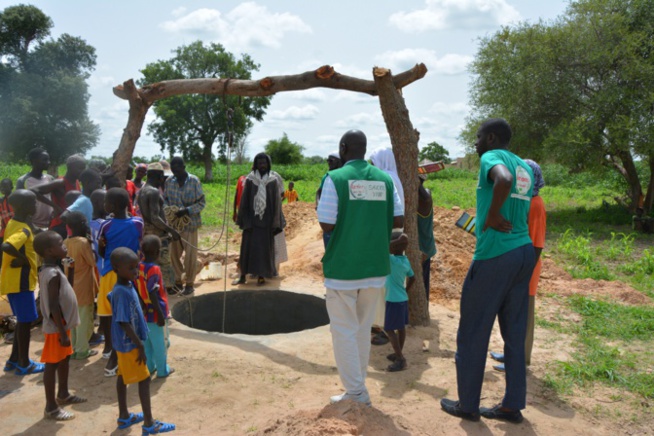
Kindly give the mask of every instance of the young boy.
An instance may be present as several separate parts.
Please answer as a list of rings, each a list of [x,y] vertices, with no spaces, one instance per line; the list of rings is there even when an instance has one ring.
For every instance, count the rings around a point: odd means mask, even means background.
[[[62,409],[62,405],[83,403],[87,400],[70,393],[68,389],[69,360],[73,350],[70,338],[72,329],[77,327],[79,323],[78,308],[75,294],[68,280],[61,270],[58,264],[67,257],[67,250],[60,235],[53,231],[46,231],[37,235],[34,239],[34,249],[43,259],[43,264],[39,273],[40,299],[40,304],[43,315],[43,323],[42,328],[45,338],[41,361],[45,363],[44,382],[46,405],[44,413],[45,419],[64,421],[73,419],[75,415]],[[55,392],[57,378],[59,382],[59,387],[56,397]],[[69,278],[73,279],[70,273]]]
[[[136,283],[140,297],[145,304],[144,313],[149,332],[145,345],[145,350],[147,361],[147,366],[150,373],[157,372],[157,378],[165,378],[174,372],[174,368],[170,368],[167,364],[167,350],[168,346],[167,329],[167,320],[169,312],[167,296],[160,267],[155,263],[160,256],[161,242],[157,235],[147,235],[143,237],[142,252],[144,256],[144,261],[140,263],[138,279]]]
[[[18,189],[9,196],[9,202],[14,210],[14,216],[9,222],[5,231],[5,238],[2,246],[3,256],[0,274],[0,294],[7,295],[13,314],[17,317],[17,322],[11,354],[5,365],[4,370],[8,371],[15,370],[16,375],[24,375],[44,372],[44,365],[29,359],[29,348],[31,324],[38,318],[35,301],[34,293],[37,277],[37,257],[33,247],[34,234],[31,223],[31,218],[36,209],[36,195],[31,191]]]
[[[286,199],[289,204],[299,200],[299,196],[296,190],[294,190],[294,182],[289,182],[288,189],[289,190],[284,191],[282,198],[282,202]]]
[[[14,214],[13,209],[9,203],[9,199],[8,198],[11,193],[13,189],[13,184],[10,178],[4,178],[0,183],[0,192],[3,196],[0,200],[0,245],[4,240],[4,235],[7,225],[13,216]],[[2,251],[0,251],[0,264],[2,259]]]
[[[129,204],[129,199],[127,191],[121,188],[111,188],[106,192],[104,206],[105,212],[113,214],[113,218],[104,221],[99,231],[99,251],[105,260],[101,274],[97,304],[101,327],[105,337],[105,353],[110,352],[105,370],[105,376],[110,377],[115,376],[118,368],[115,353],[111,353],[112,346],[111,329],[112,322],[111,320],[112,312],[107,296],[116,282],[117,278],[110,261],[110,257],[113,251],[120,247],[126,247],[137,253],[140,251],[140,245],[143,234],[143,222],[141,218],[135,217],[127,218],[127,208]]]
[[[408,258],[404,255],[404,251],[408,245],[408,238],[405,233],[393,232],[390,247],[391,274],[386,278],[386,306],[384,328],[395,352],[386,357],[393,362],[387,369],[390,372],[402,371],[407,368],[406,360],[402,353],[406,335],[405,327],[409,320],[408,313],[408,299],[407,290],[413,286],[415,280],[414,273],[410,265]],[[408,276],[406,290],[404,285]]]
[[[96,265],[91,243],[88,238],[89,230],[85,215],[76,211],[68,214],[66,218],[67,225],[71,232],[71,236],[64,241],[70,258],[74,259],[74,268],[71,264],[66,268],[67,273],[74,269],[74,279],[71,283],[76,296],[80,321],[79,325],[72,331],[73,353],[72,358],[78,360],[86,359],[97,354],[96,350],[90,349],[89,341],[93,332],[93,323],[94,301],[98,288],[96,276]]]
[[[146,363],[146,358],[143,341],[147,338],[148,330],[138,297],[132,283],[137,279],[139,271],[139,259],[135,252],[124,246],[114,249],[110,257],[110,262],[117,277],[117,282],[109,295],[112,311],[112,322],[113,344],[118,360],[118,375],[116,385],[119,409],[118,428],[123,429],[143,421],[142,431],[143,435],[163,433],[175,430],[175,425],[158,421],[153,419],[150,404],[150,375]],[[143,412],[134,414],[129,412],[127,406],[127,391],[126,384],[138,383],[139,389],[139,396]]]

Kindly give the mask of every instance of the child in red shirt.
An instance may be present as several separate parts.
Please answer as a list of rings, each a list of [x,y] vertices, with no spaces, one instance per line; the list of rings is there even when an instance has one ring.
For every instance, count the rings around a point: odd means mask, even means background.
[[[145,304],[144,315],[149,331],[148,338],[144,343],[147,367],[151,374],[157,371],[157,378],[164,378],[173,373],[174,369],[167,365],[167,349],[169,345],[167,322],[169,312],[167,296],[160,267],[155,263],[158,258],[162,243],[157,235],[146,235],[143,239],[141,249],[145,259],[139,264],[139,274],[136,283],[138,292],[141,299]]]

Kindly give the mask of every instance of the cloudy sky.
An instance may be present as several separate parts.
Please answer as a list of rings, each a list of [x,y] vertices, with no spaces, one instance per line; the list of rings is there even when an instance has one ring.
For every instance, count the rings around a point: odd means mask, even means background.
[[[568,0],[436,0],[372,1],[336,0],[329,2],[298,1],[164,0],[153,1],[21,0],[41,8],[54,22],[53,37],[65,33],[81,37],[97,49],[97,67],[90,80],[90,116],[103,129],[99,144],[88,155],[110,156],[117,147],[127,120],[128,103],[113,96],[112,87],[130,78],[141,79],[140,70],[148,63],[171,58],[172,49],[198,40],[218,42],[237,56],[246,52],[262,67],[252,75],[256,79],[272,75],[298,74],[329,63],[340,73],[370,80],[373,66],[387,67],[397,74],[422,61],[429,70],[426,77],[404,88],[404,96],[414,125],[421,133],[421,147],[435,140],[448,149],[452,158],[462,155],[464,147],[457,139],[468,111],[468,89],[471,79],[466,67],[475,55],[480,38],[491,35],[503,25],[524,21],[552,20],[565,11]],[[268,140],[280,138],[285,131],[292,140],[305,146],[304,155],[326,155],[337,147],[338,140],[345,131],[356,127],[368,134],[369,150],[390,143],[381,114],[378,99],[364,94],[326,89],[313,89],[308,91],[284,93],[274,96],[262,122],[257,122],[248,140],[248,155],[252,156],[263,149]],[[145,132],[136,145],[135,155],[150,156],[160,153],[160,146]],[[0,0],[0,9],[19,3]],[[151,109],[147,122],[155,118]]]

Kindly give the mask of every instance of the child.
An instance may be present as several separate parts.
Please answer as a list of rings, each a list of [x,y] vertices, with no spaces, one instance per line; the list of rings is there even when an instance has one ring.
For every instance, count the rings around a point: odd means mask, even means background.
[[[166,362],[167,356],[168,340],[166,336],[167,330],[167,319],[169,315],[167,293],[164,286],[162,274],[160,268],[156,263],[160,253],[161,241],[157,235],[147,235],[143,237],[142,250],[145,259],[139,266],[139,275],[136,284],[140,297],[145,304],[144,313],[149,332],[145,345],[145,349],[148,370],[152,373],[157,372],[157,378],[164,378],[173,373],[174,369],[169,367]]]
[[[41,361],[45,363],[44,382],[46,405],[44,413],[44,418],[60,421],[72,420],[75,415],[58,407],[62,405],[83,403],[87,400],[70,393],[68,389],[69,360],[73,350],[70,339],[72,329],[79,325],[78,308],[75,293],[58,265],[67,255],[67,250],[60,235],[53,231],[46,231],[37,235],[34,239],[34,249],[43,259],[43,264],[39,273],[40,299],[40,304],[43,315],[43,323],[42,328],[45,338]],[[59,382],[58,392],[55,398],[55,387],[57,378]]]
[[[29,359],[29,348],[31,324],[38,318],[35,301],[34,293],[37,277],[37,257],[33,247],[34,234],[31,223],[31,216],[36,212],[36,196],[33,192],[28,190],[18,189],[9,196],[9,202],[14,210],[14,216],[7,225],[2,246],[3,256],[0,277],[0,294],[7,295],[13,314],[17,317],[17,322],[11,354],[5,365],[4,370],[8,371],[15,370],[16,375],[24,375],[44,372],[44,364],[37,363]]]
[[[288,189],[289,190],[284,191],[282,198],[282,202],[286,199],[289,204],[299,200],[299,196],[296,190],[294,190],[294,182],[289,182]]]
[[[132,282],[137,279],[139,270],[139,259],[135,252],[124,246],[114,249],[110,257],[110,263],[117,277],[117,281],[109,296],[112,312],[112,323],[113,343],[118,363],[118,375],[116,385],[119,409],[118,428],[123,429],[143,421],[142,431],[143,435],[163,433],[175,430],[175,425],[158,421],[153,419],[150,404],[150,375],[146,363],[146,358],[143,341],[147,339],[148,331],[137,293],[133,286]],[[139,396],[143,412],[135,414],[128,411],[127,404],[127,391],[126,384],[138,383],[139,389]]]
[[[11,193],[13,189],[13,184],[10,178],[4,178],[0,183],[0,192],[3,196],[0,200],[0,244],[3,243],[5,230],[9,221],[10,221],[14,214],[13,209],[9,203],[8,197]],[[2,251],[0,251],[0,264],[2,259]]]
[[[89,231],[85,215],[80,212],[69,212],[66,218],[67,225],[71,232],[71,236],[64,242],[70,257],[74,260],[74,280],[70,282],[76,294],[80,324],[72,331],[73,353],[72,358],[78,360],[86,359],[97,354],[97,350],[91,350],[89,341],[93,332],[93,321],[94,301],[98,288],[95,267],[95,260],[90,241],[87,236]],[[73,270],[73,265],[67,267],[67,272]]]
[[[104,262],[100,280],[99,291],[97,303],[101,327],[105,337],[105,352],[103,356],[109,359],[105,368],[105,376],[110,377],[115,376],[118,368],[115,353],[111,353],[112,347],[111,333],[112,317],[111,308],[107,296],[116,282],[116,274],[112,267],[110,260],[111,253],[118,247],[126,247],[137,253],[140,251],[140,244],[143,234],[143,222],[141,218],[135,217],[127,217],[126,209],[129,205],[129,199],[127,191],[121,188],[111,188],[106,192],[104,206],[105,212],[113,214],[113,218],[104,221],[99,231],[99,252],[104,257]]]
[[[407,369],[406,360],[402,353],[406,335],[405,327],[409,320],[408,313],[408,299],[407,290],[413,286],[415,279],[414,274],[407,257],[403,254],[408,244],[408,238],[405,233],[393,232],[390,247],[391,274],[386,278],[386,306],[384,328],[395,352],[386,357],[393,362],[387,369],[390,373]],[[408,277],[406,290],[404,286],[406,277]]]

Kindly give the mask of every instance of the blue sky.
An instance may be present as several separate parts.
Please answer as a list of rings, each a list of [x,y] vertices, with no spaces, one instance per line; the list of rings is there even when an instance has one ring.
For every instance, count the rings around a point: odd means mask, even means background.
[[[262,67],[252,75],[254,79],[272,75],[298,74],[329,63],[340,73],[370,80],[373,66],[387,67],[397,74],[422,61],[428,68],[427,76],[405,88],[404,95],[414,125],[421,133],[420,147],[435,140],[448,149],[452,158],[463,155],[464,145],[457,140],[468,112],[468,90],[472,78],[467,71],[467,65],[473,58],[481,38],[491,35],[505,25],[522,21],[552,20],[565,11],[568,0],[474,0],[334,1],[328,2],[296,1],[141,1],[37,0],[28,2],[42,9],[54,22],[53,37],[65,32],[82,38],[97,49],[97,67],[89,81],[90,91],[89,113],[102,130],[99,144],[87,154],[110,156],[117,147],[127,120],[128,104],[113,95],[112,87],[130,78],[141,79],[140,71],[147,63],[170,58],[172,49],[198,40],[218,42],[237,56],[246,52]],[[248,139],[247,155],[254,156],[271,139],[279,139],[285,131],[291,139],[305,146],[304,155],[325,155],[337,147],[338,140],[345,131],[356,127],[367,134],[370,149],[390,144],[377,99],[364,94],[326,89],[313,89],[308,91],[283,93],[275,95],[262,122],[257,122]],[[160,153],[160,147],[144,129],[135,149],[135,155],[150,156]],[[0,0],[0,10],[18,3]],[[155,118],[152,108],[145,123]]]

